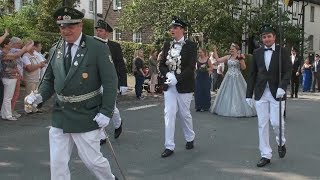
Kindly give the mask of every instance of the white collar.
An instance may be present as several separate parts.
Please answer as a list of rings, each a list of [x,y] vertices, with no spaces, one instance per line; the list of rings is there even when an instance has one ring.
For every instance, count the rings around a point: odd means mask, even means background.
[[[80,42],[82,38],[82,31],[80,35],[78,38],[73,44],[74,45],[79,46],[80,44]],[[68,42],[65,42],[65,46],[69,45],[68,44]]]
[[[185,39],[183,35],[182,38],[181,38],[177,41],[174,39],[174,42],[178,42],[180,43],[184,42]]]
[[[268,47],[264,46],[265,50],[267,48],[271,48],[274,52],[275,50],[275,43],[270,47]]]

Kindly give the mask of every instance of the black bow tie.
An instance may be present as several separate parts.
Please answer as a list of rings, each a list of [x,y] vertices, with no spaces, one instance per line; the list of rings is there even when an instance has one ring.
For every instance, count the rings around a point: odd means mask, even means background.
[[[273,49],[271,48],[265,48],[264,51],[270,51],[268,50],[273,51]]]

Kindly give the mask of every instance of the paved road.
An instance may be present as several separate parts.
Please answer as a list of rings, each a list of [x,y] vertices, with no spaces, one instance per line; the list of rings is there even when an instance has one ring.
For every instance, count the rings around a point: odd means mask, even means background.
[[[320,121],[319,117],[320,99],[320,93],[308,95],[301,95],[299,99],[289,99],[287,107],[287,145],[288,153],[284,159],[279,159],[275,150],[271,164],[263,168],[257,168],[255,163],[259,160],[257,118],[230,118],[213,115],[207,112],[200,113],[192,110],[196,135],[195,144],[195,149],[191,150],[184,149],[185,142],[178,122],[176,129],[176,145],[175,154],[171,157],[163,159],[159,156],[163,150],[164,137],[163,104],[162,98],[148,98],[140,102],[130,95],[120,97],[118,106],[124,121],[124,132],[118,140],[110,139],[119,159],[120,163],[126,174],[128,180],[172,180],[251,179],[264,179],[268,180],[283,179],[320,179],[319,165],[320,161],[320,148],[319,133]],[[48,128],[50,124],[50,105],[45,105],[45,113],[40,114],[24,115],[16,122],[0,120],[0,180],[50,180],[49,161]],[[86,168],[79,158],[75,148],[70,163],[70,168],[73,180],[87,180],[95,179]],[[102,150],[105,156],[109,159],[114,173],[120,178],[120,173],[107,145],[103,145]],[[275,136],[271,136],[271,145],[276,151]],[[107,129],[113,136],[112,124]],[[20,102],[20,112],[22,112]]]

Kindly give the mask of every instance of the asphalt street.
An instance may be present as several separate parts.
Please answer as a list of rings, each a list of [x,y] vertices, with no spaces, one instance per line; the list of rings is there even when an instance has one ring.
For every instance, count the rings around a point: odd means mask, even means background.
[[[319,139],[320,117],[320,93],[300,94],[300,99],[289,99],[287,103],[286,133],[287,143],[287,156],[283,159],[279,159],[273,132],[270,127],[270,141],[274,151],[271,164],[263,168],[257,168],[256,164],[259,159],[257,118],[233,118],[217,116],[207,112],[195,112],[193,103],[191,108],[196,136],[194,150],[185,150],[185,142],[179,121],[177,119],[175,136],[176,148],[173,156],[164,159],[159,156],[164,149],[163,97],[154,98],[149,96],[143,100],[138,100],[131,94],[120,96],[118,105],[123,121],[124,132],[117,141],[113,137],[113,126],[111,122],[107,129],[110,135],[110,139],[121,166],[125,173],[127,180],[204,180],[263,179],[267,180],[286,179],[294,180],[307,179],[320,179],[320,143]],[[50,180],[48,132],[50,125],[50,110],[52,106],[50,102],[45,105],[43,113],[24,115],[16,122],[0,120],[0,180]],[[87,169],[77,154],[75,147],[69,164],[71,172],[72,180],[90,180],[95,178]],[[122,179],[120,172],[111,153],[109,146],[106,144],[101,147],[103,154],[107,157],[116,176]],[[22,105],[19,101],[18,112],[23,113]]]

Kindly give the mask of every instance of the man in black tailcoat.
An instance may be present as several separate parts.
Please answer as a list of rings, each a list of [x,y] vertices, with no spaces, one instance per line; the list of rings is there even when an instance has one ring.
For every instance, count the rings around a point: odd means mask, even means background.
[[[159,69],[162,75],[167,78],[165,83],[164,92],[164,97],[165,107],[164,111],[165,115],[165,151],[160,155],[164,158],[173,154],[175,146],[174,139],[175,126],[176,116],[178,116],[182,123],[182,126],[186,142],[185,149],[193,149],[195,134],[193,130],[193,126],[192,117],[190,111],[190,106],[195,86],[194,71],[197,58],[197,44],[185,38],[184,34],[187,24],[178,18],[173,18],[173,19],[170,25],[170,32],[173,40],[165,43],[162,51],[163,55],[160,61]]]
[[[286,90],[291,78],[292,64],[290,60],[289,52],[286,49],[275,44],[276,40],[275,29],[270,25],[263,25],[260,30],[263,46],[255,50],[253,53],[252,63],[249,75],[247,87],[246,98],[247,103],[252,107],[255,105],[258,117],[259,137],[259,147],[261,155],[261,158],[257,164],[258,167],[262,167],[270,163],[270,160],[272,156],[272,150],[269,143],[269,119],[273,128],[278,146],[279,157],[283,159],[286,153],[284,131],[284,119],[283,115],[284,111],[284,101],[281,101],[281,108],[282,135],[281,136],[282,144],[280,144],[279,132],[280,130],[279,124],[280,97],[285,101],[286,95]],[[281,63],[281,72],[279,70],[279,60]],[[280,47],[281,49],[281,59],[279,59]],[[281,74],[281,80],[279,83],[279,76]]]

